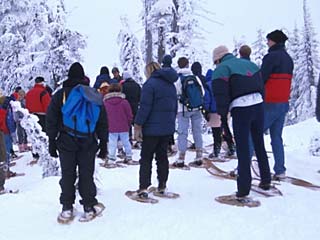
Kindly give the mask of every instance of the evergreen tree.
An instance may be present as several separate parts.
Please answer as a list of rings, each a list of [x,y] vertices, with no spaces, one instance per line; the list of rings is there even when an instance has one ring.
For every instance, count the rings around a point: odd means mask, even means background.
[[[291,90],[289,103],[290,105],[289,111],[287,115],[286,124],[289,125],[296,123],[297,123],[298,119],[298,115],[299,115],[296,107],[296,103],[301,93],[300,88],[300,82],[302,77],[301,68],[300,56],[301,50],[301,45],[300,32],[296,24],[293,31],[293,32],[289,37],[287,45],[287,49],[289,54],[292,58],[294,63],[294,67],[293,76],[291,84]]]
[[[300,45],[300,50],[298,54],[298,62],[296,62],[295,79],[294,87],[297,88],[294,92],[294,97],[298,96],[293,105],[292,108],[295,108],[296,114],[296,118],[294,122],[299,122],[309,118],[314,117],[315,113],[314,112],[316,99],[316,95],[317,73],[319,70],[319,65],[318,44],[314,30],[311,18],[307,4],[306,0],[304,0],[303,5],[304,22],[302,32],[302,37]]]
[[[145,40],[143,43],[143,53],[144,57],[147,61],[151,60],[160,62],[164,54],[169,54],[173,57],[187,56],[191,62],[196,60],[206,64],[211,64],[209,56],[210,54],[203,48],[204,44],[203,30],[200,26],[199,21],[200,16],[206,19],[209,19],[205,16],[209,14],[202,5],[205,1],[177,0],[155,0],[151,1],[144,1],[144,9],[143,16],[145,31]]]
[[[267,48],[265,36],[265,32],[261,29],[260,28],[257,32],[257,39],[252,45],[252,61],[256,63],[259,67],[261,66],[263,57],[265,56],[267,52]]]
[[[85,43],[81,35],[65,28],[65,12],[63,0],[52,1],[40,0],[29,1],[21,0],[16,1],[7,1],[0,6],[0,40],[1,45],[0,50],[2,54],[0,58],[1,88],[7,92],[11,92],[17,85],[21,85],[25,89],[30,88],[34,83],[33,78],[39,75],[44,76],[51,87],[55,87],[55,83],[65,76],[65,71],[73,61],[80,60],[79,49],[84,48]]]
[[[133,34],[130,28],[127,17],[123,17],[121,18],[122,26],[122,30],[119,32],[118,37],[118,45],[120,45],[120,53],[119,55],[120,59],[120,63],[123,69],[128,71],[132,73],[132,75],[133,79],[137,81],[140,85],[141,84],[143,83],[142,71],[143,67],[143,62],[140,50],[138,46],[139,46],[137,37]]]

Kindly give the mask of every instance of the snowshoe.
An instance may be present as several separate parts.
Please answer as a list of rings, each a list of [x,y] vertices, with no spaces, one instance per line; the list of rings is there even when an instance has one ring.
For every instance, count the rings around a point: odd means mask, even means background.
[[[19,193],[19,190],[18,189],[12,190],[13,189],[9,189],[3,188],[5,189],[0,190],[0,195],[9,194],[15,194]]]
[[[73,220],[75,216],[73,209],[69,210],[64,210],[60,213],[59,214],[57,218],[58,223],[63,224],[70,224]]]
[[[139,165],[140,164],[139,161],[133,160],[131,159],[133,158],[126,158],[122,161],[121,161],[116,162],[120,164],[133,165]]]
[[[11,177],[25,176],[25,173],[21,173],[13,172],[9,170],[6,172],[6,179],[13,178]]]
[[[104,204],[100,203],[98,203],[95,205],[87,211],[85,211],[83,215],[79,218],[79,222],[88,222],[92,220],[98,216],[102,216],[102,212],[103,212],[105,208]]]
[[[234,194],[231,195],[221,196],[215,198],[216,201],[220,203],[230,205],[242,207],[247,207],[251,208],[254,207],[258,207],[261,205],[260,201],[252,199],[252,198],[247,196],[245,197],[238,197]]]
[[[166,189],[164,188],[162,189],[154,187],[150,187],[149,190],[149,191],[153,193],[153,195],[158,197],[165,198],[175,199],[180,197],[180,195],[176,193],[166,191]]]
[[[138,191],[126,191],[125,195],[129,198],[135,201],[144,203],[148,203],[155,204],[159,202],[158,200],[149,196],[149,192],[148,190],[142,191],[136,190]]]
[[[177,169],[186,170],[190,170],[190,167],[184,164],[186,163],[182,162],[179,162],[177,161],[171,164],[169,164],[169,168],[172,169]]]
[[[258,185],[252,184],[251,186],[251,190],[256,193],[265,197],[272,197],[279,196],[283,196],[282,192],[277,188],[273,185],[269,184],[269,186],[267,187],[260,184]]]
[[[117,168],[117,167],[121,168],[125,168],[125,166],[117,162],[113,161],[106,161],[104,162],[99,164],[100,166],[108,169]]]

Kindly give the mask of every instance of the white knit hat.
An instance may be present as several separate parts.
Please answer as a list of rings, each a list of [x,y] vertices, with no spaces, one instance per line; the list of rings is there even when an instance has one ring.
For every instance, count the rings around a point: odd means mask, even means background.
[[[229,53],[229,51],[227,47],[223,45],[221,45],[217,47],[213,50],[213,61],[214,63],[218,60],[222,58],[222,57],[228,53]]]
[[[127,70],[125,72],[124,70],[122,76],[124,80],[126,80],[132,77],[131,72]]]

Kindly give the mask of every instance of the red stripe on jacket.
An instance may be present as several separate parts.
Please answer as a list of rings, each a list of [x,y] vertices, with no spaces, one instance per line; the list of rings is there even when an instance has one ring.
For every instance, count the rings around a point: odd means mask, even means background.
[[[275,74],[271,74],[265,85],[265,102],[268,103],[284,103],[289,101],[291,84],[292,74],[276,73]]]

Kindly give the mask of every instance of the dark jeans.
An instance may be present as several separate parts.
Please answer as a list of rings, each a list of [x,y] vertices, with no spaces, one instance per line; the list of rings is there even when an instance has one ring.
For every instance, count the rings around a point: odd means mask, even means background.
[[[237,186],[238,190],[237,195],[240,196],[245,196],[249,194],[251,187],[251,183],[252,179],[250,165],[251,167],[251,157],[249,143],[249,135],[251,134],[255,152],[257,157],[260,174],[262,183],[270,183],[271,179],[270,170],[267,156],[264,144],[263,130],[264,122],[264,112],[263,103],[247,107],[237,107],[233,108],[231,112],[233,119],[233,130],[237,148],[236,149],[238,160],[238,171]]]
[[[160,188],[165,188],[168,177],[169,171],[169,165],[167,153],[167,150],[170,136],[143,136],[143,140],[142,144],[141,153],[139,177],[139,189],[147,189],[151,184],[152,161],[155,153],[155,157],[157,166],[157,172],[159,185],[157,186]]]
[[[46,128],[45,121],[46,123],[46,118],[45,114],[38,114],[34,113],[34,115],[35,115],[39,118],[39,122],[37,123],[39,123],[41,127],[43,132],[46,132]]]
[[[97,192],[93,177],[95,165],[95,157],[97,150],[97,142],[93,137],[88,139],[80,139],[72,137],[65,133],[61,133],[61,134],[57,141],[57,145],[59,154],[62,175],[61,177],[60,184],[62,192],[60,198],[60,202],[66,210],[67,209],[71,208],[75,200],[75,184],[77,176],[77,166],[78,168],[78,175],[79,179],[78,184],[79,192],[82,199],[80,202],[85,207],[89,208],[97,204],[96,194]]]

